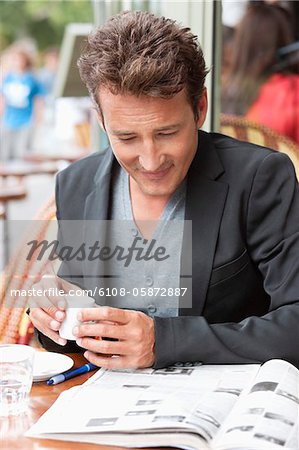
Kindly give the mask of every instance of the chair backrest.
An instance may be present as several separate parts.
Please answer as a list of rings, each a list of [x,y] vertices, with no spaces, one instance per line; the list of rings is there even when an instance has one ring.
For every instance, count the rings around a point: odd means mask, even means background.
[[[299,180],[299,146],[290,139],[279,134],[267,127],[248,120],[242,117],[224,114],[221,114],[221,120],[220,122],[221,132],[234,138],[270,148],[277,151],[287,154],[293,162],[298,180]]]
[[[10,294],[15,290],[24,290],[31,289],[36,280],[27,274],[35,273],[41,268],[41,264],[34,257],[27,261],[24,252],[29,250],[24,245],[20,245],[19,251],[16,251],[5,269],[0,275],[0,343],[19,343],[19,331],[22,325],[24,314],[28,306],[28,296],[22,296],[14,297]],[[56,211],[54,198],[51,198],[47,203],[35,216],[34,229],[34,238],[40,240],[45,239],[49,230],[49,224],[55,217],[55,211]]]

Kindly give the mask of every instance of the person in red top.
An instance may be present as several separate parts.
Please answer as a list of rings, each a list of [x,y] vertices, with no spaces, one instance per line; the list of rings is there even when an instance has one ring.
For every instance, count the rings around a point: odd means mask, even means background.
[[[291,19],[287,11],[277,4],[270,4],[262,2],[250,2],[246,14],[236,30],[234,50],[230,69],[225,77],[222,95],[222,112],[244,116],[249,119],[267,126],[299,143],[299,51],[295,49],[294,38],[291,25]],[[288,53],[286,49],[292,50],[294,46],[294,50]],[[283,58],[278,55],[286,53]]]
[[[295,74],[286,75],[278,73],[271,76],[261,87],[258,96],[256,100],[249,109],[246,114],[246,118],[253,121],[264,124],[281,134],[287,136],[299,144],[299,76]]]

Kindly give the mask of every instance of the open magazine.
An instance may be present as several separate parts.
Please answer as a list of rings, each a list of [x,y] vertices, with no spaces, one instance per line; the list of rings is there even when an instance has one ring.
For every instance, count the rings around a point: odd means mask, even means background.
[[[25,435],[28,437],[36,437],[130,447],[152,447],[171,446],[187,449],[272,449],[299,449],[298,428],[299,406],[299,372],[293,365],[281,360],[271,360],[261,365],[229,365],[175,366],[160,370],[146,369],[134,371],[118,370],[111,371],[100,369],[85,383],[63,392],[52,406]]]

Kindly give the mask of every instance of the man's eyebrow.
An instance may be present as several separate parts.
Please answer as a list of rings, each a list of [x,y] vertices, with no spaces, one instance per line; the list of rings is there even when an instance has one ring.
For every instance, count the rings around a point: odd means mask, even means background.
[[[112,134],[117,136],[121,135],[123,136],[128,135],[132,135],[136,133],[134,131],[130,131],[116,130],[111,130],[111,132]]]
[[[179,123],[175,124],[167,125],[166,126],[160,127],[154,130],[155,132],[166,131],[170,131],[179,128],[181,124]],[[122,135],[123,136],[127,136],[136,134],[137,133],[133,131],[121,130],[112,129],[111,132],[113,135],[118,136]]]
[[[179,123],[175,123],[177,124],[172,124],[157,128],[155,131],[168,131],[176,129],[180,127],[182,125]]]

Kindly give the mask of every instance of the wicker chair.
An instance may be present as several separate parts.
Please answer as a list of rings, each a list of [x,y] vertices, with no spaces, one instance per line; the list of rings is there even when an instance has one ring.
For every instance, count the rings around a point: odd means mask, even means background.
[[[230,115],[222,114],[220,122],[221,126],[221,132],[234,138],[270,148],[274,150],[282,152],[288,155],[293,162],[298,180],[299,180],[299,146],[294,142],[288,138],[278,134],[276,132],[265,126],[249,121],[242,117]]]
[[[33,272],[36,261],[32,260],[24,265],[24,258],[20,257],[20,253],[16,253],[2,275],[3,283],[1,283],[0,296],[0,342],[14,343],[19,341],[19,331],[23,316],[26,309],[28,299],[25,297],[13,299],[14,304],[6,305],[5,300],[6,292],[10,289],[30,289],[36,280],[27,276],[29,272]],[[287,154],[293,162],[299,180],[299,148],[295,143],[265,127],[248,121],[242,118],[233,116],[221,115],[221,132],[241,140],[247,141],[272,148],[277,151],[281,151]],[[55,203],[52,197],[34,219],[42,220],[37,229],[37,239],[44,239],[47,234],[49,226],[49,222],[55,218]],[[23,277],[14,278],[14,273],[23,273]],[[23,267],[19,266],[23,263]]]
[[[20,328],[24,322],[24,315],[28,305],[28,298],[24,296],[12,297],[10,294],[12,290],[21,290],[30,289],[37,280],[29,274],[35,274],[43,268],[41,263],[32,258],[28,262],[25,255],[29,252],[25,245],[20,245],[19,250],[13,255],[4,271],[0,275],[0,343],[15,343],[19,342],[19,332]],[[49,222],[55,218],[55,201],[52,197],[43,208],[39,211],[35,217],[34,228],[34,237],[39,240],[44,239],[49,231]],[[30,238],[32,238],[32,232],[30,232]],[[28,327],[30,325],[27,319]]]

